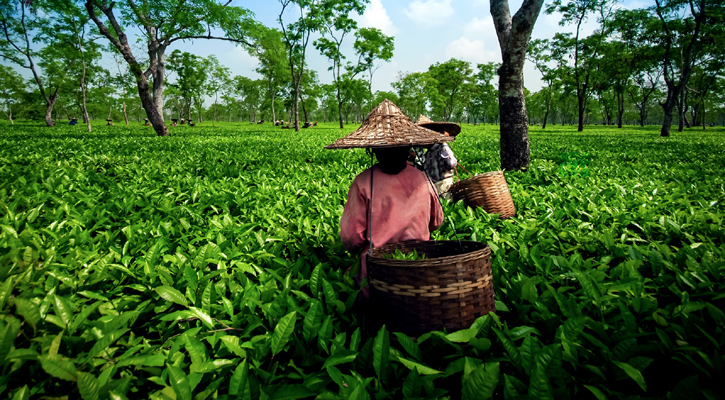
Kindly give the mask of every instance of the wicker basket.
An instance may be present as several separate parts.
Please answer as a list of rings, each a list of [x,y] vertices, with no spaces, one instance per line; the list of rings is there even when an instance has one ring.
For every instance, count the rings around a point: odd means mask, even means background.
[[[452,195],[454,201],[464,200],[465,204],[472,208],[481,207],[488,213],[499,214],[501,218],[509,218],[515,215],[516,211],[506,180],[502,171],[496,171],[478,175],[462,180],[453,184],[449,190]]]
[[[443,330],[454,331],[468,328],[477,318],[494,310],[494,293],[491,273],[490,248],[484,243],[448,241],[410,241],[390,244],[375,248],[367,261],[370,287],[370,298],[374,312],[391,331],[398,331],[414,336],[433,330]],[[390,254],[397,250],[408,253],[414,250],[427,256],[422,260],[397,260],[382,258],[382,254]]]

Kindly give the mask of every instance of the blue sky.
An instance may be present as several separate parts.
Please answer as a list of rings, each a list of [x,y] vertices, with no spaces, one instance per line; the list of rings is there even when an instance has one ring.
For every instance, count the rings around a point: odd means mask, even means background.
[[[489,0],[370,0],[364,15],[354,15],[360,27],[375,27],[395,37],[395,50],[393,59],[388,63],[383,63],[374,75],[373,90],[393,91],[391,84],[400,73],[424,71],[433,63],[445,61],[453,57],[475,64],[501,60],[499,47],[489,8]],[[176,48],[204,57],[214,54],[235,74],[256,78],[257,61],[244,50],[230,42],[215,40],[196,40],[187,42],[177,42],[168,50],[167,55]],[[277,18],[281,10],[280,2],[273,0],[234,0],[232,4],[251,10],[259,21],[268,26],[279,28]],[[560,14],[548,15],[542,10],[533,30],[533,38],[551,38],[557,32],[574,32],[574,26],[559,26]],[[329,63],[310,43],[307,54],[309,66],[318,72],[320,81],[327,84],[332,80],[332,73],[327,70]],[[541,85],[540,73],[528,61],[525,70],[525,86],[532,91],[540,90]],[[139,57],[145,53],[144,43],[133,40],[141,33],[137,28],[129,28],[126,32],[131,38],[134,53]],[[649,7],[654,4],[652,0],[620,0],[618,7],[633,8]],[[106,53],[101,64],[113,73],[118,70],[112,56]],[[354,58],[352,46],[355,37],[346,38],[344,52],[350,61]],[[598,26],[594,17],[583,25],[582,33],[587,36]],[[510,0],[510,8],[513,15],[523,0]],[[284,14],[285,21],[292,21],[296,15],[293,9]],[[31,78],[30,71],[17,68],[26,78]]]
[[[373,90],[392,90],[391,84],[401,72],[425,71],[432,63],[445,61],[453,57],[468,61],[474,64],[501,60],[499,46],[490,13],[488,0],[371,0],[364,14],[356,17],[359,26],[380,28],[386,34],[395,36],[395,52],[391,62],[383,64],[374,76]],[[240,48],[230,43],[218,41],[197,41],[178,44],[177,48],[203,56],[215,53],[222,63],[231,69],[234,74],[255,77],[256,60]],[[235,4],[250,9],[262,23],[268,26],[279,27],[277,20],[281,7],[279,1],[269,0],[245,1],[236,0]],[[574,32],[574,27],[559,27],[560,16],[556,14],[548,15],[542,10],[533,32],[533,38],[551,38],[555,32],[564,31]],[[311,46],[308,50],[308,62],[312,69],[317,70],[321,83],[331,82],[332,73],[326,70],[330,63]],[[529,62],[525,70],[525,86],[533,92],[541,87],[540,75]],[[621,6],[628,8],[649,7],[650,0],[625,0]],[[593,18],[583,26],[583,34],[589,34],[598,26]],[[346,41],[346,57],[353,59],[352,43],[355,37],[348,37]],[[512,14],[519,8],[522,0],[514,0],[509,2]],[[296,16],[291,10],[284,15],[290,20]]]

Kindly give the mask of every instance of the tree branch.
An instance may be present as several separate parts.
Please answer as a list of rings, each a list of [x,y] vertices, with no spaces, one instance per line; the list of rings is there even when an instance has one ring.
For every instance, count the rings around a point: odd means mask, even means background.
[[[178,40],[204,39],[210,39],[228,41],[236,43],[241,43],[254,48],[254,44],[250,43],[243,39],[239,39],[224,37],[219,37],[208,35],[205,36],[187,36],[179,37],[172,39],[168,42],[170,44]]]
[[[508,0],[490,0],[490,12],[493,18],[494,23],[500,46],[502,53],[506,52],[509,44],[512,24],[508,2]]]

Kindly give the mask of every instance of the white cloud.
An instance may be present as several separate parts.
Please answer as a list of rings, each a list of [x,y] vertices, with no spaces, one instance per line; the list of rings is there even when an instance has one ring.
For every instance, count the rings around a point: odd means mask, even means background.
[[[406,15],[418,24],[431,26],[434,25],[441,25],[450,17],[454,14],[454,10],[451,4],[451,0],[429,0],[425,1],[419,0],[415,0],[409,4],[409,5],[404,11]]]
[[[388,15],[386,10],[380,0],[372,0],[366,8],[364,14],[359,18],[360,26],[365,27],[373,27],[381,30],[385,35],[392,35],[396,34],[398,30]]]
[[[464,36],[452,42],[446,47],[445,54],[447,59],[455,58],[475,63],[483,63],[491,61],[500,62],[500,57],[497,51],[487,50],[483,40],[472,40]]]
[[[471,21],[464,26],[464,30],[467,34],[477,36],[483,36],[496,38],[496,33],[495,28],[492,17],[490,15],[483,18],[474,17]]]

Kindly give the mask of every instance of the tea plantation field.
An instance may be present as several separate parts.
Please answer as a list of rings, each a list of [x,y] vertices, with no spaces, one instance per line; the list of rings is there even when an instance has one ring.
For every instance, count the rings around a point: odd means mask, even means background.
[[[518,214],[506,222],[456,203],[444,203],[447,219],[435,239],[453,239],[452,221],[461,239],[484,241],[490,244],[498,312],[478,319],[470,329],[457,332],[432,332],[415,339],[390,331],[365,332],[354,302],[357,292],[348,269],[357,265],[357,257],[343,251],[337,227],[351,180],[371,162],[362,150],[326,150],[322,147],[356,128],[334,129],[332,124],[296,132],[246,124],[172,128],[170,138],[155,138],[151,127],[99,126],[90,135],[80,126],[50,129],[22,123],[0,126],[0,397],[18,399],[377,399],[725,399],[725,131],[721,128],[674,133],[672,138],[659,138],[659,128],[588,127],[582,134],[569,127],[531,128],[531,170],[506,174]],[[498,127],[465,127],[452,147],[464,168],[480,173],[498,169]]]

